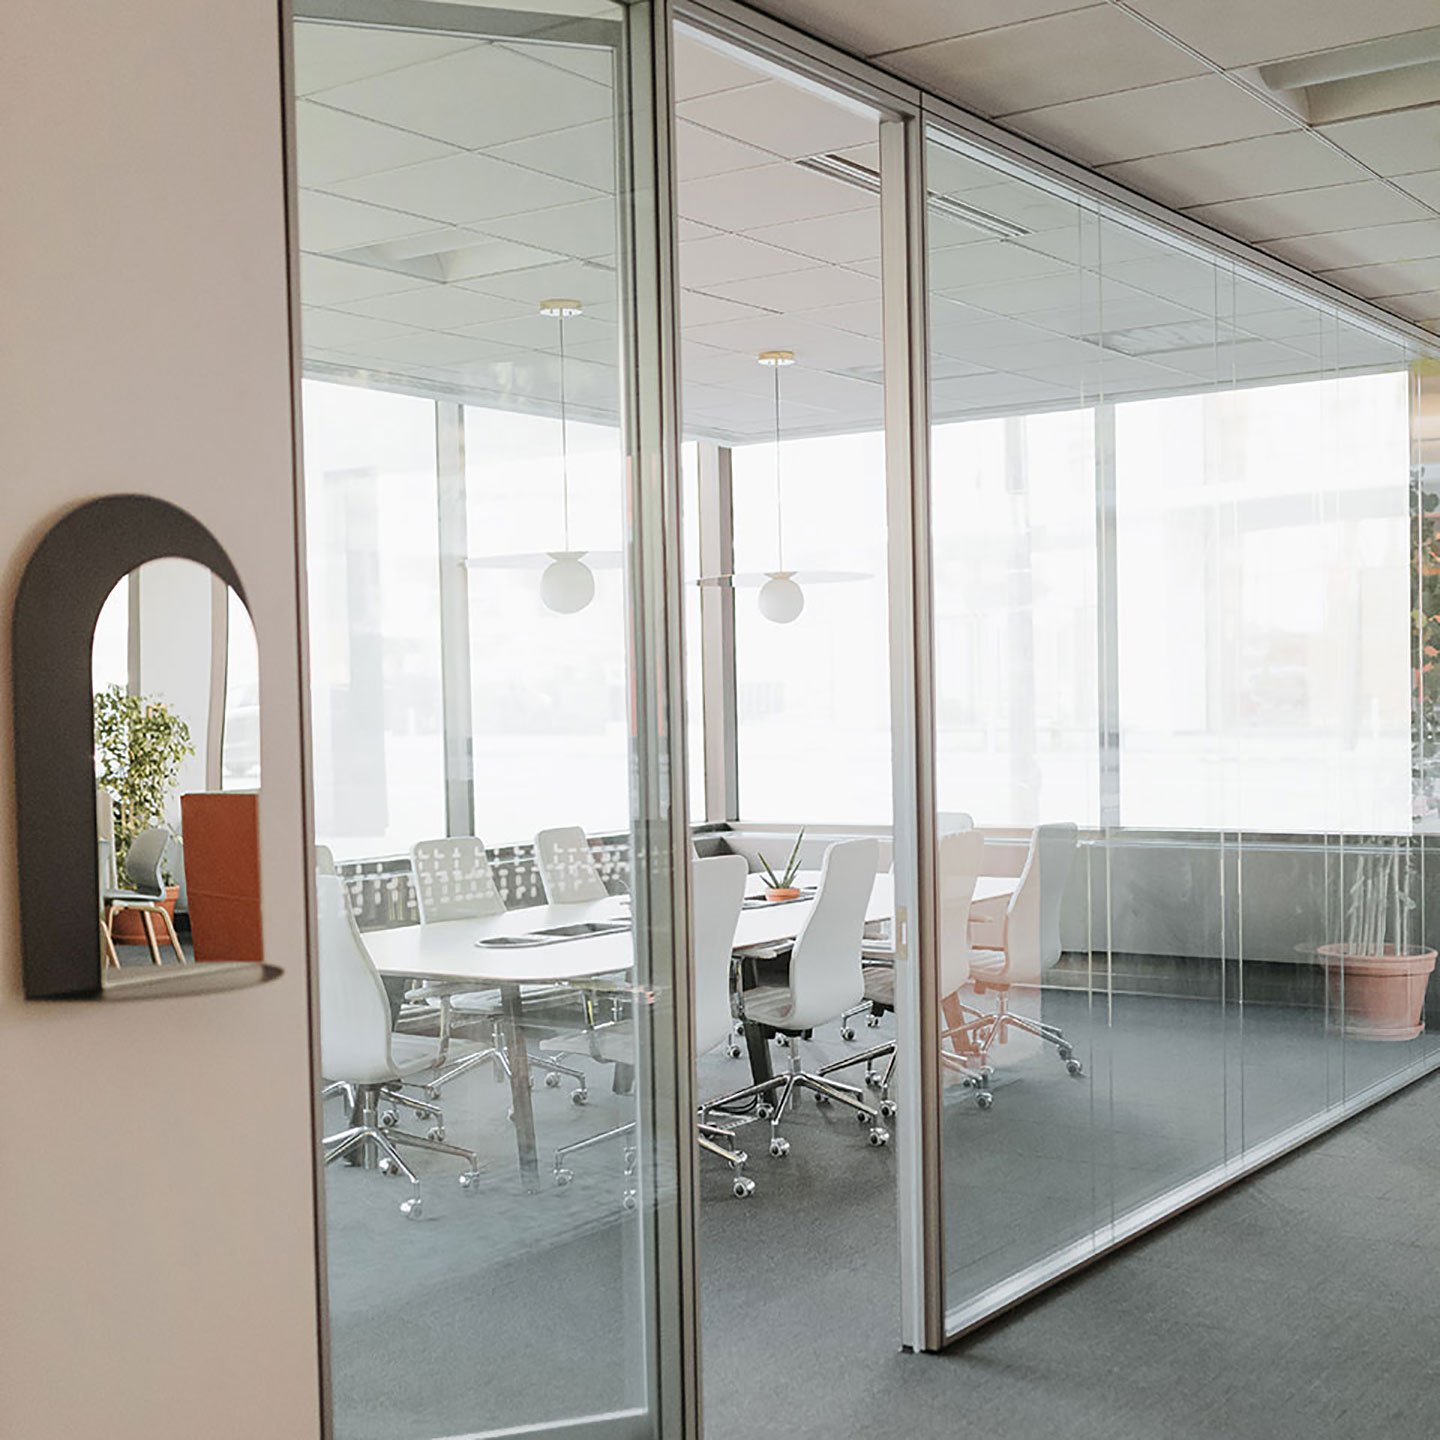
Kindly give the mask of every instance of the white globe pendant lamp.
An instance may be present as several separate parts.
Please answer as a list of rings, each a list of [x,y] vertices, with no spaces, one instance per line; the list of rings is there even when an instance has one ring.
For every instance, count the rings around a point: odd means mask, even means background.
[[[758,362],[773,371],[774,384],[775,456],[775,487],[777,558],[776,568],[768,573],[759,593],[758,607],[762,616],[773,623],[788,624],[798,619],[804,608],[805,598],[803,590],[794,578],[795,572],[784,568],[783,551],[783,514],[781,472],[780,370],[796,363],[794,353],[787,350],[769,350],[759,353]]]

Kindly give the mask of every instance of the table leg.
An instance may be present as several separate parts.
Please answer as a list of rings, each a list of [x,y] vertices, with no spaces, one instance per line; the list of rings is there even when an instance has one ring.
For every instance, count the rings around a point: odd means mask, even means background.
[[[501,984],[504,1019],[504,1044],[509,1063],[513,1118],[522,1182],[527,1193],[536,1193],[539,1188],[538,1150],[534,1125],[529,1059],[524,1040],[521,991],[518,984]]]

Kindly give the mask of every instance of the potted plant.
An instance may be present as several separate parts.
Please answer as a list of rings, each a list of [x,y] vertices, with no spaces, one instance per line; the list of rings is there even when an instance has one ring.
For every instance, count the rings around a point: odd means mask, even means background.
[[[766,899],[773,902],[799,899],[802,891],[793,884],[800,867],[800,849],[805,833],[803,828],[797,836],[783,871],[777,875],[761,851],[758,856],[762,872],[767,884]]]
[[[167,803],[176,789],[181,763],[195,753],[187,723],[159,698],[129,695],[116,684],[95,694],[93,711],[97,784],[108,792],[113,803],[116,865],[123,889],[125,855],[136,836],[148,827],[163,824]],[[113,939],[118,943],[146,943],[139,915],[122,909],[114,918]],[[167,883],[162,904],[173,914],[179,886]]]
[[[1346,903],[1343,941],[1317,947],[1326,964],[1331,1013],[1337,1017],[1345,1034],[1361,1039],[1399,1041],[1414,1039],[1424,1031],[1424,1004],[1429,978],[1436,964],[1436,950],[1412,942],[1410,916],[1417,906],[1408,893],[1414,866],[1408,853],[1402,858],[1399,846],[1391,845],[1388,852],[1365,852],[1358,858]]]

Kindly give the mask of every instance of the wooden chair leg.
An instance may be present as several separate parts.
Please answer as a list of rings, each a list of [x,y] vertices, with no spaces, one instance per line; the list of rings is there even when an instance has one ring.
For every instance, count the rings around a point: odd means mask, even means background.
[[[162,962],[153,923],[153,912],[147,907],[138,910],[150,951],[153,965],[160,966]]]
[[[176,956],[177,962],[182,965],[188,963],[178,937],[172,918],[168,909],[162,906],[157,912],[162,919],[167,936],[168,941]]]
[[[106,968],[119,968],[119,962],[109,928],[103,915],[100,921],[100,932],[102,945],[103,963]]]

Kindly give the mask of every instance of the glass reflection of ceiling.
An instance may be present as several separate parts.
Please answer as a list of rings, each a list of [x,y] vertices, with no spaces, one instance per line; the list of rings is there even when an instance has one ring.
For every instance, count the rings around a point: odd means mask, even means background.
[[[556,326],[537,313],[541,299],[579,298],[585,312],[566,323],[566,394],[576,416],[614,421],[618,400],[615,150],[610,54],[604,48],[493,42],[471,37],[303,23],[296,27],[304,350],[311,373],[351,377],[495,406],[553,412],[561,375]],[[761,349],[793,349],[798,363],[784,375],[782,426],[791,435],[878,429],[883,420],[877,117],[683,31],[676,36],[675,71],[685,431],[736,444],[773,436],[772,377],[754,362]],[[1263,382],[1401,362],[1401,347],[1211,261],[1192,255],[948,148],[929,146],[932,404],[937,420],[1039,410],[1230,383]]]

